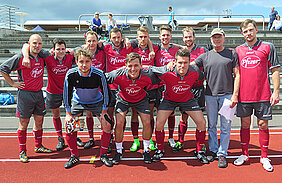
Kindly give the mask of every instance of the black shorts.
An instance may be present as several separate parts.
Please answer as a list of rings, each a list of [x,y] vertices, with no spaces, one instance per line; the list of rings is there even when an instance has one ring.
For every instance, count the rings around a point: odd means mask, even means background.
[[[116,111],[114,112],[119,113],[121,113],[127,111],[131,107],[135,107],[137,111],[145,114],[150,114],[150,109],[149,105],[148,98],[146,97],[140,101],[135,103],[131,103],[126,101],[119,96],[118,95],[116,107]]]
[[[46,110],[44,101],[43,94],[42,90],[38,91],[32,91],[22,90],[18,90],[17,99],[17,109],[20,118],[30,118],[32,115],[33,114],[41,116],[43,116],[46,114]]]
[[[174,102],[169,100],[163,99],[162,100],[158,109],[159,110],[165,110],[174,111],[176,107],[179,107],[179,109],[181,112],[190,111],[201,111],[201,110],[195,98],[193,98],[185,102]]]
[[[93,116],[97,115],[98,116],[100,117],[102,113],[102,109],[103,101],[97,103],[91,104],[85,104],[79,103],[73,100],[72,99],[72,104],[71,111],[72,115],[77,116],[75,115],[82,113],[82,115],[84,110],[88,110],[88,111],[92,112]]]
[[[115,107],[116,103],[116,100],[119,90],[110,90],[109,94],[110,96],[109,107]]]
[[[204,86],[198,86],[196,87],[192,87],[191,90],[192,94],[193,94],[195,99],[197,100],[198,104],[203,112],[204,110],[205,112],[205,99]]]
[[[46,108],[50,109],[54,109],[58,108],[62,105],[63,95],[64,94],[52,94],[48,92],[46,92]]]
[[[272,109],[271,105],[269,101],[265,102],[261,102],[249,103],[243,103],[239,102],[237,106],[237,117],[247,117],[252,115],[254,109],[254,115],[258,118],[262,120],[271,120],[272,118]]]
[[[163,89],[157,88],[150,90],[147,91],[147,96],[149,100],[150,105],[152,103],[156,104],[155,105],[155,106],[159,106],[160,101],[162,97],[162,95]]]

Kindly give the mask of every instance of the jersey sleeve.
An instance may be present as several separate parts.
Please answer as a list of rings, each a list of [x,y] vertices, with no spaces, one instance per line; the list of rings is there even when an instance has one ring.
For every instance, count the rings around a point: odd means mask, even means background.
[[[272,43],[268,43],[270,47],[270,51],[268,56],[269,64],[270,69],[277,67],[280,67],[279,61],[276,48],[275,47]]]
[[[11,72],[11,71],[20,69],[20,61],[23,56],[22,54],[19,54],[15,55],[3,63],[2,63],[0,67],[0,71],[6,74],[10,74]]]
[[[70,112],[71,110],[71,103],[73,92],[73,87],[74,89],[73,83],[70,76],[71,76],[69,70],[66,75],[64,83],[63,94],[63,100],[66,111],[66,112]]]
[[[239,58],[237,52],[234,50],[232,50],[232,59],[233,57],[232,62],[232,68],[234,68],[238,66],[239,66]]]
[[[137,47],[138,47],[138,40],[136,39],[132,39],[130,40],[131,46],[133,49]]]
[[[203,80],[204,79],[204,75],[202,71],[201,71],[197,65],[191,65],[188,67],[193,67],[191,68],[199,73],[199,77],[198,80]]]
[[[106,77],[102,71],[101,72],[101,81],[100,88],[102,92],[103,96],[103,107],[102,105],[103,110],[107,110],[109,105],[110,98],[108,97],[110,96],[109,93],[109,88]]]
[[[44,58],[51,56],[50,52],[48,50],[42,49],[41,50],[39,53],[39,57]]]
[[[141,72],[143,75],[148,76],[151,80],[151,84],[154,85],[158,84],[162,81],[161,80],[158,76],[157,78],[157,75],[152,72],[152,70],[148,69],[142,69]]]
[[[115,80],[119,74],[118,75],[119,71],[120,70],[114,70],[108,73],[105,73],[106,79],[109,84],[115,83],[114,82]]]
[[[203,62],[206,56],[207,52],[202,54],[201,55],[194,60],[194,61],[198,67],[203,67]]]
[[[151,72],[160,77],[165,74],[165,73],[169,71],[167,68],[167,66],[158,67],[154,66],[149,66],[149,72]]]

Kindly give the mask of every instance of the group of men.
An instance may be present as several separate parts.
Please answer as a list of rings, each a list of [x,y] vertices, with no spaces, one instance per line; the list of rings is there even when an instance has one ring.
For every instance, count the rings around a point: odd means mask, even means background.
[[[26,131],[31,115],[35,120],[34,130],[35,142],[35,152],[49,153],[53,151],[42,145],[42,131],[43,117],[46,113],[42,91],[44,64],[48,73],[47,98],[47,108],[52,109],[54,125],[58,135],[57,151],[66,148],[63,137],[59,108],[63,100],[66,110],[65,126],[80,116],[86,111],[86,121],[90,139],[84,146],[85,150],[94,146],[93,131],[93,115],[99,119],[103,130],[102,134],[100,152],[100,160],[108,167],[119,164],[123,156],[123,135],[126,123],[126,115],[131,107],[132,114],[131,125],[134,142],[130,150],[135,152],[140,146],[138,135],[139,124],[138,119],[139,115],[143,125],[143,153],[144,163],[159,162],[165,154],[164,143],[165,134],[164,127],[167,120],[169,128],[169,141],[172,151],[176,152],[182,149],[189,115],[196,125],[196,148],[195,155],[204,165],[217,159],[219,168],[224,168],[228,166],[226,158],[230,139],[231,121],[220,115],[221,125],[220,142],[218,146],[217,131],[218,112],[226,99],[231,101],[231,109],[237,105],[237,116],[241,118],[241,135],[242,155],[234,161],[234,165],[241,165],[249,160],[248,148],[250,137],[250,124],[253,111],[258,120],[261,151],[261,162],[265,170],[274,171],[267,156],[269,140],[268,122],[271,118],[271,107],[279,102],[279,91],[280,81],[279,70],[280,66],[275,48],[272,43],[264,42],[256,38],[257,29],[255,21],[248,19],[240,25],[241,33],[247,42],[233,50],[224,47],[225,33],[222,29],[217,28],[212,31],[210,39],[213,47],[210,51],[195,44],[195,31],[191,28],[183,28],[183,41],[185,46],[176,45],[171,43],[172,31],[169,26],[160,26],[160,44],[151,44],[148,27],[142,26],[137,31],[137,40],[123,40],[122,33],[118,28],[113,28],[110,32],[110,41],[98,45],[98,35],[91,31],[86,33],[85,45],[75,49],[70,51],[71,54],[66,54],[66,43],[60,39],[54,40],[54,56],[42,50],[42,38],[36,34],[31,36],[27,47],[23,50],[23,54],[16,55],[2,64],[0,68],[0,72],[11,86],[18,88],[17,107],[20,121],[18,132],[18,136],[20,147],[20,162],[29,162],[26,152]],[[66,138],[71,154],[69,161],[65,164],[65,168],[70,168],[79,163],[79,155],[77,146],[82,142],[77,137],[77,132],[66,133]],[[179,138],[176,144],[173,138],[173,132],[175,124],[174,110],[179,107],[181,114],[181,120],[179,124]],[[205,106],[207,111],[209,142],[209,154],[205,148],[206,123],[203,113]],[[112,151],[110,146],[114,131],[116,151],[112,161],[107,154]],[[156,138],[156,148],[152,140],[155,123],[153,113],[155,106],[157,111],[155,134]],[[18,70],[18,82],[13,81],[10,76],[12,70]],[[269,70],[271,70],[274,90],[271,95],[269,84]],[[155,150],[155,154],[151,158],[149,150]],[[206,87],[204,91],[203,82],[206,78]],[[76,63],[77,67],[71,68],[72,63]]]

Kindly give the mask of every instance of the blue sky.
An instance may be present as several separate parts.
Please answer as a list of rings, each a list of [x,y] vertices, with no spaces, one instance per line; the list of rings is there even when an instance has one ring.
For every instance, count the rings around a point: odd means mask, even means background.
[[[172,6],[176,14],[222,14],[224,9],[231,9],[233,14],[261,14],[268,18],[271,6],[275,6],[275,9],[282,14],[282,0],[230,0],[226,1],[218,0],[202,0],[196,3],[194,0],[146,0],[139,1],[125,0],[68,0],[61,1],[55,0],[5,0],[1,0],[1,5],[9,5],[18,7],[20,12],[25,12],[29,13],[29,16],[25,17],[25,20],[78,20],[79,14],[94,14],[95,11],[104,12],[111,12],[114,14],[168,14],[167,7]]]

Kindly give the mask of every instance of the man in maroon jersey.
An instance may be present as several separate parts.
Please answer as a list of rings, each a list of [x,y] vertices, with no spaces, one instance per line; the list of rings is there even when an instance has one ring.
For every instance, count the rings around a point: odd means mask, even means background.
[[[43,84],[44,62],[38,55],[42,48],[42,40],[39,34],[34,34],[30,36],[28,44],[30,45],[30,68],[26,67],[22,65],[23,58],[23,54],[18,54],[9,59],[3,63],[0,67],[0,71],[2,75],[9,84],[14,87],[19,89],[17,96],[17,109],[19,120],[18,137],[20,148],[20,153],[19,158],[20,162],[27,163],[29,160],[26,153],[26,138],[27,128],[30,121],[30,118],[33,114],[34,120],[34,127],[33,131],[35,138],[35,147],[34,151],[37,153],[48,153],[53,151],[44,147],[42,144],[42,138],[43,130],[42,128],[44,116],[46,112],[43,96],[42,90]],[[15,70],[18,72],[18,81],[16,82],[11,79],[10,72]]]
[[[47,70],[48,75],[48,79],[46,93],[46,108],[51,109],[52,114],[53,118],[53,123],[57,133],[59,142],[56,148],[59,151],[65,148],[65,143],[63,138],[62,129],[62,125],[60,115],[60,106],[62,105],[63,95],[63,88],[65,76],[67,72],[72,66],[74,62],[74,57],[70,54],[66,54],[66,45],[65,41],[59,38],[55,38],[53,41],[53,49],[54,55],[52,55],[46,50],[42,49],[38,55],[42,58],[44,58],[45,63]],[[29,53],[29,49],[30,49],[28,44],[24,44],[22,49],[23,55],[24,53],[24,58],[23,62],[29,66],[30,64]]]
[[[53,123],[57,133],[59,142],[56,148],[58,151],[65,148],[65,143],[63,138],[62,129],[62,125],[60,115],[60,106],[62,105],[63,95],[63,89],[64,79],[67,72],[72,66],[74,59],[73,55],[66,54],[66,45],[65,41],[61,39],[55,38],[53,41],[54,55],[52,55],[48,52],[45,51],[44,56],[42,55],[45,61],[46,66],[48,75],[48,80],[46,92],[46,108],[51,109],[53,118]]]
[[[182,30],[183,34],[183,41],[185,45],[185,49],[186,47],[190,52],[190,62],[193,62],[197,57],[206,52],[207,52],[207,49],[198,45],[194,43],[196,36],[195,37],[195,32],[192,27],[187,27]],[[176,152],[183,148],[184,137],[187,130],[188,115],[184,113],[181,114],[181,119],[179,123],[178,130],[178,141],[174,147],[172,148],[173,152]],[[192,87],[191,90],[201,109],[203,112],[205,109],[205,98],[204,91],[203,80],[197,80]],[[203,67],[200,67],[200,70],[203,71]]]
[[[190,90],[194,83],[198,80],[203,79],[203,74],[197,66],[189,66],[190,60],[190,54],[188,49],[181,49],[177,51],[175,58],[176,58],[175,62],[176,66],[174,70],[170,71],[165,67],[156,67],[150,66],[149,69],[159,77],[164,82],[166,89],[162,100],[158,109],[156,128],[155,132],[156,134],[157,145],[158,149],[152,159],[154,161],[159,161],[164,155],[164,126],[166,121],[176,107],[180,107],[180,111],[187,113],[193,120],[197,126],[196,133],[196,137],[197,147],[195,152],[195,156],[204,164],[208,164],[209,162],[206,157],[204,152],[202,150],[204,145],[205,137],[206,129],[205,131],[206,123],[203,114],[196,100]]]
[[[158,49],[157,45],[152,45],[150,40],[148,27],[144,26],[142,26],[138,28],[137,33],[137,39],[130,40],[131,45],[133,49],[132,52],[138,53],[141,57],[142,68],[146,68],[150,65],[154,66],[154,59],[155,53]],[[140,146],[138,135],[139,124],[137,112],[135,108],[133,106],[131,113],[131,129],[134,140],[134,141],[131,147],[130,146],[130,151],[135,152]],[[151,124],[152,132],[153,134],[154,124],[154,117],[153,113],[156,100],[156,96],[159,94],[158,89],[158,85],[154,85],[154,86],[151,85],[147,87],[147,92],[149,100]],[[152,150],[156,150],[154,143],[151,138],[150,140],[150,144],[149,148]]]
[[[170,43],[171,37],[172,39],[171,29],[168,25],[164,25],[160,27],[160,32],[159,39],[161,40],[161,44],[157,45],[159,46],[159,50],[156,53],[155,59],[156,63],[157,68],[158,67],[166,65],[171,62],[175,61],[175,55],[179,48]],[[176,144],[173,138],[173,134],[175,126],[175,115],[173,114],[171,115],[170,115],[168,119],[169,137],[168,142],[171,147],[174,147]],[[162,84],[160,86],[159,93],[163,94],[162,93],[164,90],[164,88]],[[160,100],[160,98],[157,99]]]
[[[242,154],[239,158],[234,161],[234,165],[240,165],[249,160],[248,147],[250,139],[250,131],[251,117],[254,109],[254,114],[257,118],[257,123],[259,127],[259,140],[261,148],[261,156],[260,161],[266,171],[273,171],[273,168],[267,156],[269,140],[268,120],[272,120],[272,106],[279,102],[279,95],[280,79],[279,68],[280,66],[276,50],[272,43],[262,41],[255,36],[258,31],[255,20],[247,19],[240,24],[241,33],[247,42],[241,45],[236,48],[239,58],[239,68],[241,78],[239,96],[239,102],[237,108],[237,116],[241,118],[241,129],[240,134],[241,138]],[[272,73],[273,93],[271,94],[269,79],[269,69]]]
[[[150,139],[152,135],[150,121],[150,114],[149,103],[146,94],[145,88],[150,84],[156,84],[160,81],[154,74],[150,72],[146,69],[142,69],[141,58],[139,54],[134,52],[127,55],[126,62],[126,68],[118,70],[115,70],[106,74],[107,79],[109,83],[117,84],[120,90],[117,96],[116,113],[116,120],[115,135],[116,147],[117,151],[113,159],[113,164],[119,164],[122,157],[123,149],[122,145],[125,119],[129,108],[134,106],[141,118],[143,125],[143,144],[144,148],[143,157],[145,163],[151,163],[151,158],[149,152]]]

